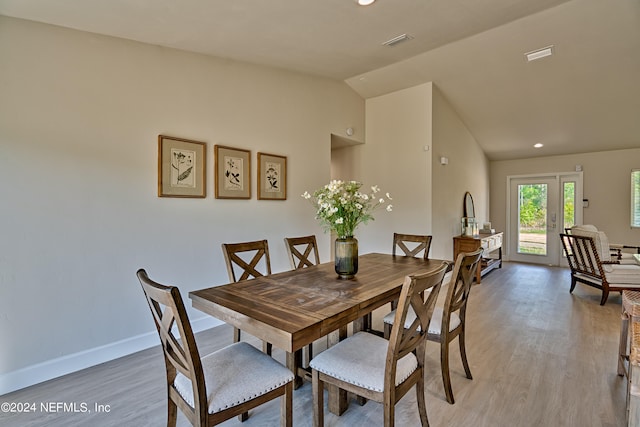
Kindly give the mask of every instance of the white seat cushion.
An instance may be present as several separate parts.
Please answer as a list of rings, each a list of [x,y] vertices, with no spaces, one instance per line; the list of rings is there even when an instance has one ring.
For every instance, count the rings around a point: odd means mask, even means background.
[[[359,332],[329,348],[313,358],[310,363],[311,368],[335,378],[373,391],[384,392],[384,379],[386,359],[389,341],[375,335],[364,332]],[[417,368],[417,361],[414,354],[410,353],[398,361],[396,373],[396,385],[402,384]]]
[[[600,231],[593,231],[592,228],[594,226],[575,226],[571,229],[573,234],[579,236],[592,238],[595,244],[597,253],[600,260],[606,262],[611,261],[610,247],[608,239],[605,233]],[[608,268],[604,265],[605,271]]]
[[[606,275],[607,282],[611,285],[622,284],[635,284],[640,285],[640,266],[636,265],[626,264],[621,264],[617,265],[615,264],[610,266],[611,268],[611,272],[607,272]]]
[[[212,414],[243,403],[277,388],[293,380],[293,375],[291,371],[270,357],[246,342],[239,342],[228,346],[202,358],[202,365],[204,373],[207,393],[208,407],[208,412]],[[175,387],[182,397],[193,407],[194,403],[191,380],[179,372],[174,382]]]
[[[429,326],[428,333],[440,335],[443,315],[443,307],[435,307]],[[449,330],[452,331],[459,326],[461,322],[458,314],[455,312],[451,314]],[[405,328],[409,328],[416,318],[416,314],[410,306],[405,323]],[[387,324],[393,325],[395,316],[395,310],[386,315],[383,319],[383,322]]]

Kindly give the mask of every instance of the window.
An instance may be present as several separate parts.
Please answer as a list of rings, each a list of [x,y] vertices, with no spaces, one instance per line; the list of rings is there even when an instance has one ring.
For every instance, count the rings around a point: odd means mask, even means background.
[[[567,229],[573,227],[575,224],[575,182],[571,181],[563,182],[563,225],[562,232]]]
[[[640,228],[640,169],[634,169],[631,173],[631,227],[636,227]]]

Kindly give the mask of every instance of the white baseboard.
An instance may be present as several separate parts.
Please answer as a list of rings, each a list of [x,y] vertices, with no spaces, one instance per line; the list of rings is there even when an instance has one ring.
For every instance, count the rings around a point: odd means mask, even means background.
[[[0,395],[2,395],[80,370],[106,362],[158,345],[159,345],[158,332],[154,331],[98,347],[43,362],[0,375]],[[202,331],[224,323],[210,316],[203,317],[191,322],[194,333]]]

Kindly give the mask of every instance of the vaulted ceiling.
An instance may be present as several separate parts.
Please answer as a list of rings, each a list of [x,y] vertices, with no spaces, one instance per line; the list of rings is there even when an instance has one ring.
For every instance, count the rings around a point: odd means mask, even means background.
[[[0,0],[0,14],[91,32],[346,81],[360,95],[367,98],[430,81],[436,84],[458,113],[491,160],[498,160],[640,147],[640,2],[633,0],[378,0],[369,7],[358,6],[354,0],[235,0],[229,1],[187,0]],[[552,45],[554,55],[527,63],[524,53]],[[405,33],[410,38],[389,48],[382,43]],[[534,143],[544,143],[541,149],[533,148]]]

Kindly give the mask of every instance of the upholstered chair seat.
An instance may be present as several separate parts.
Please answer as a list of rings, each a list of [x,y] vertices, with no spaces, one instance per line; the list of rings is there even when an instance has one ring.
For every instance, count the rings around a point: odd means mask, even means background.
[[[244,341],[230,345],[201,358],[207,393],[208,414],[214,414],[254,399],[293,381],[293,375],[291,371],[270,357],[265,357],[264,353]],[[175,388],[189,405],[194,406],[193,389],[190,379],[181,373],[178,373],[174,382]]]
[[[339,343],[322,352],[311,360],[311,368],[341,380],[369,390],[382,393],[384,389],[384,380],[386,359],[389,342],[385,339],[376,335],[364,332],[358,332],[347,340]],[[396,387],[406,380],[418,367],[417,360],[413,353],[409,353],[398,361],[396,373],[395,383]]]
[[[429,334],[441,334],[442,321],[444,312],[443,307],[435,307],[429,326],[428,331]],[[461,323],[460,317],[456,311],[451,314],[449,329],[451,331],[455,330]],[[408,328],[412,324],[416,317],[415,312],[410,308],[405,323],[405,328]],[[395,315],[395,311],[394,311],[387,314],[383,319],[383,323],[387,325],[393,325]]]

